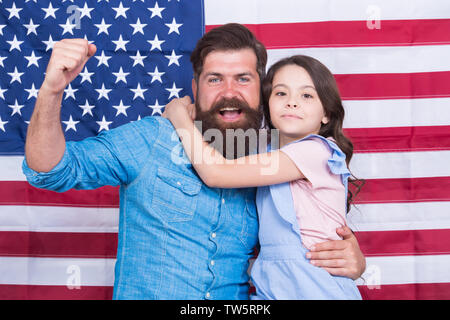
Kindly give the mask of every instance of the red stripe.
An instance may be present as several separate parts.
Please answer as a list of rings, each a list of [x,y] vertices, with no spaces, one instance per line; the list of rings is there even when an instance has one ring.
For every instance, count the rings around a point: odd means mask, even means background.
[[[63,193],[59,193],[42,189],[35,188],[25,181],[0,181],[0,205],[30,205],[53,206],[93,207],[119,208],[119,187],[115,187],[107,186],[93,190],[70,190]]]
[[[399,99],[422,98],[445,97],[450,97],[450,71],[444,71],[440,72],[409,73],[375,74],[335,74],[342,100],[361,100],[384,99]]]
[[[106,207],[119,208],[119,199],[118,188],[114,188],[106,187],[93,190],[80,191],[70,190],[64,193],[57,193],[32,187],[25,181],[0,181],[0,205],[20,205],[43,206],[86,207]],[[356,204],[379,203],[425,202],[432,201],[450,201],[450,177],[426,177],[424,178],[373,179],[365,179],[365,183],[354,200]]]
[[[364,286],[357,286],[364,300],[448,300],[450,297],[450,283],[416,283],[412,284],[381,285],[379,288]]]
[[[117,233],[62,233],[2,231],[0,235],[0,256],[56,257],[87,258],[116,258]],[[389,231],[371,231],[359,232],[355,230],[362,252],[367,256],[415,255],[428,254],[450,254],[450,229],[438,229],[436,230],[411,230]]]
[[[0,256],[15,256],[38,257],[56,257],[61,258],[65,257],[90,258],[116,258],[117,244],[117,233],[82,233],[60,232],[33,232],[11,231],[0,231]]]
[[[414,255],[427,255],[450,254],[450,229],[434,229],[432,230],[410,230],[388,231],[371,231],[359,232],[355,230],[355,234],[361,249],[365,256],[391,256]]]
[[[350,138],[354,145],[354,153],[379,152],[426,151],[450,150],[450,126],[419,126],[417,127],[398,127],[376,128],[352,128],[344,129],[345,134]]]
[[[427,177],[425,178],[409,178],[387,179],[365,179],[360,191],[354,199],[354,204],[383,203],[395,203],[418,202],[443,201],[450,201],[450,177]],[[350,190],[354,192],[355,188],[349,183]]]
[[[361,46],[393,46],[450,44],[450,19],[424,19],[422,20],[387,20],[381,21],[380,29],[372,29],[368,28],[367,21],[334,21],[294,23],[252,24],[245,24],[268,49],[287,48],[318,47],[338,47]],[[218,25],[209,25],[204,28],[207,32]]]
[[[69,289],[65,286],[29,285],[0,285],[0,300],[111,300],[113,293],[113,287],[105,286],[106,287],[83,286],[78,289]],[[364,300],[426,300],[431,299],[435,300],[444,299],[449,299],[450,295],[450,283],[417,283],[413,284],[383,285],[377,287],[357,286]]]
[[[70,289],[66,286],[36,285],[8,285],[0,284],[0,300],[111,300],[113,293],[113,287],[107,286],[83,286],[79,288]]]

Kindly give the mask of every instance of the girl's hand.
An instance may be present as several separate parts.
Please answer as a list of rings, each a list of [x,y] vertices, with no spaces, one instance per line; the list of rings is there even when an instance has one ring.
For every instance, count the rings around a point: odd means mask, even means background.
[[[162,115],[173,123],[179,120],[184,120],[188,118],[192,121],[195,117],[195,106],[193,105],[189,96],[185,96],[185,97],[171,100],[165,107],[165,109]]]

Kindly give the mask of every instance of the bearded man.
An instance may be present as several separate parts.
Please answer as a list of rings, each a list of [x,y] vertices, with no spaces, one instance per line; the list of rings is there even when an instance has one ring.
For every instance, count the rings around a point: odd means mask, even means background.
[[[182,149],[180,140],[173,139],[175,131],[168,119],[160,117],[148,117],[78,142],[65,142],[60,120],[60,107],[64,89],[82,70],[87,60],[95,54],[96,48],[83,39],[65,39],[55,44],[28,129],[23,170],[31,185],[60,192],[70,189],[92,189],[107,185],[120,185],[120,212],[117,256],[113,299],[248,299],[249,286],[248,265],[257,244],[258,224],[255,206],[255,189],[224,189],[210,188],[203,184],[184,154],[179,155],[181,161],[174,160],[173,150]],[[261,81],[264,75],[267,56],[264,46],[243,25],[229,24],[210,31],[200,39],[190,58],[194,68],[193,91],[197,107],[197,120],[203,120],[203,129],[251,128],[258,129],[261,123],[260,96]],[[352,278],[358,278],[364,269],[364,258],[353,235],[349,232],[340,242],[327,243],[311,257],[332,265]]]

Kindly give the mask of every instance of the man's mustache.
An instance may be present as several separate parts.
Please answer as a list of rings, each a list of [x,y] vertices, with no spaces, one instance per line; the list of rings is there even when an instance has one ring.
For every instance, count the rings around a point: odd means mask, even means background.
[[[206,112],[212,114],[218,113],[222,110],[220,109],[227,107],[239,109],[241,111],[245,113],[250,113],[255,112],[248,104],[248,103],[235,97],[231,98],[222,98],[214,104],[210,110]]]
[[[217,146],[225,146],[226,150],[218,150],[228,159],[234,159],[243,155],[249,154],[249,143],[245,140],[244,150],[238,150],[237,142],[237,137],[234,135],[228,138],[226,131],[229,129],[241,129],[245,131],[249,129],[258,130],[261,126],[263,114],[259,108],[256,110],[250,107],[248,103],[235,97],[231,98],[226,98],[222,97],[207,111],[202,111],[197,102],[195,103],[196,109],[196,121],[201,121],[202,126],[199,128],[204,135],[209,129],[219,129],[222,134],[222,141],[217,141]],[[229,108],[236,108],[241,112],[242,117],[239,121],[227,123],[218,116],[219,113],[224,107]],[[216,143],[216,136],[212,142]],[[230,153],[230,146],[234,147]]]

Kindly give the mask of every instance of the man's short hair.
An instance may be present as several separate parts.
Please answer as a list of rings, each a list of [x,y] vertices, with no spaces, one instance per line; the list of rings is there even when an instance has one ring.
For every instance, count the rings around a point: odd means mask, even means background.
[[[208,54],[214,51],[218,51],[239,50],[248,48],[253,50],[257,58],[257,64],[256,68],[261,82],[264,78],[267,60],[267,51],[263,44],[258,40],[256,38],[251,31],[241,24],[234,23],[230,23],[214,28],[207,33],[198,41],[196,46],[191,55],[190,59],[193,66],[194,78],[198,82],[198,78],[202,71],[204,62]]]

